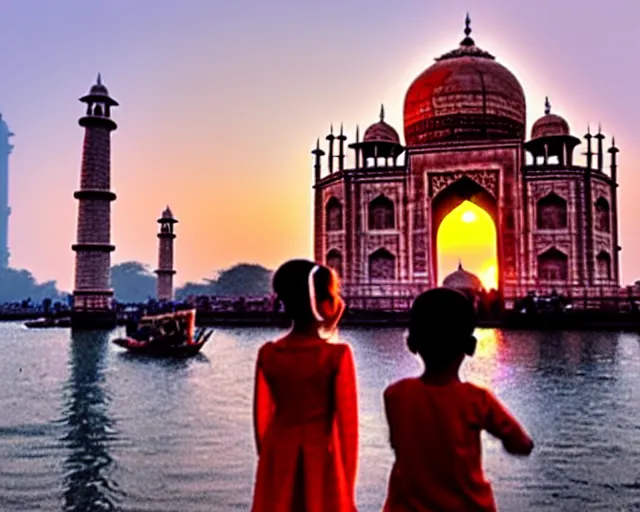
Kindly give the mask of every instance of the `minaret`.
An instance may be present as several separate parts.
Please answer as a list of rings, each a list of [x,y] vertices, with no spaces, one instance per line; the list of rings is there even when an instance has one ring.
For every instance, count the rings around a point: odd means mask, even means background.
[[[159,240],[158,259],[158,269],[154,271],[157,275],[157,299],[160,301],[173,301],[173,277],[176,272],[173,268],[174,258],[174,240],[176,236],[174,232],[174,224],[179,223],[174,217],[168,205],[157,222],[160,224],[160,230],[157,236]]]
[[[78,100],[87,104],[86,115],[79,119],[79,124],[85,129],[80,182],[80,189],[73,194],[78,201],[77,242],[71,248],[76,252],[75,271],[75,282],[73,294],[73,316],[72,320],[74,327],[86,327],[90,328],[107,327],[112,328],[115,324],[115,314],[112,303],[113,293],[110,283],[111,252],[115,250],[110,240],[111,214],[111,203],[117,197],[110,189],[110,134],[118,126],[110,117],[112,107],[118,106],[117,102],[109,96],[107,88],[102,84],[100,74],[96,84],[91,87],[90,92]]]
[[[603,141],[605,137],[601,130],[601,125],[599,125],[597,134],[593,137],[597,140],[597,169],[599,172],[603,172],[604,162]]]
[[[325,213],[323,206],[323,197],[321,188],[319,183],[321,179],[322,168],[321,159],[326,153],[320,148],[320,143],[318,138],[315,149],[310,152],[314,155],[314,249],[314,257],[315,261],[320,262],[324,261],[324,252],[323,245],[324,229],[325,225],[323,221]]]
[[[594,247],[593,224],[593,210],[592,187],[592,169],[593,161],[592,142],[593,136],[590,131],[590,127],[588,126],[587,134],[583,137],[587,140],[587,150],[586,154],[587,160],[587,164],[584,176],[584,201],[585,223],[585,241],[586,281],[586,285],[591,286],[594,281],[595,275],[595,262]]]
[[[336,138],[339,142],[338,166],[338,170],[341,172],[344,171],[344,162],[345,158],[344,147],[344,143],[347,138],[344,134],[343,130],[343,126],[341,123],[340,129],[340,133]]]
[[[612,137],[611,146],[609,150],[611,161],[610,165],[611,187],[611,203],[612,221],[613,267],[613,275],[616,285],[619,285],[620,278],[619,271],[619,260],[621,248],[619,244],[618,208],[617,191],[618,186],[617,177],[617,171],[618,167],[617,160],[617,154],[619,150],[616,146],[614,137]]]
[[[8,169],[9,155],[11,154],[13,147],[8,140],[15,135],[10,130],[0,114],[0,268],[4,268],[8,267],[10,254],[8,244],[9,219],[11,211],[9,204],[9,199],[8,195],[9,187],[9,178]]]
[[[330,174],[333,173],[334,147],[334,141],[336,138],[333,132],[333,126],[331,123],[330,129],[330,133],[326,136],[326,140],[329,142],[328,153],[328,169]]]

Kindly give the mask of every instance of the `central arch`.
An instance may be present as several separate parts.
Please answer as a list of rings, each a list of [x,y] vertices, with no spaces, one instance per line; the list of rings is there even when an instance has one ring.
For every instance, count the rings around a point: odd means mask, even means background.
[[[498,220],[498,207],[496,198],[480,185],[469,177],[464,176],[439,192],[436,196],[431,199],[430,209],[431,227],[431,252],[430,256],[432,281],[433,285],[441,282],[443,277],[438,266],[438,233],[445,218],[464,203],[468,201],[487,213],[493,222],[495,229],[495,254],[497,270],[497,289],[501,290],[503,286],[501,258],[502,243]]]

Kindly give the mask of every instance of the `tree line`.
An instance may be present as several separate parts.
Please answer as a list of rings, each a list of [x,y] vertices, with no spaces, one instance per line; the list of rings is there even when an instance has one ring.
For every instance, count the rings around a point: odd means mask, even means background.
[[[200,282],[189,282],[175,290],[175,296],[178,301],[190,295],[207,295],[233,297],[265,296],[271,293],[271,285],[272,271],[258,264],[241,263],[221,271],[214,277],[204,279]],[[38,282],[27,269],[0,268],[0,303],[17,302],[30,298],[32,302],[40,302],[47,297],[53,301],[66,301],[69,293],[58,290],[56,281]],[[117,300],[124,303],[145,302],[156,297],[156,277],[148,265],[135,261],[129,261],[114,265],[111,269],[112,286]]]

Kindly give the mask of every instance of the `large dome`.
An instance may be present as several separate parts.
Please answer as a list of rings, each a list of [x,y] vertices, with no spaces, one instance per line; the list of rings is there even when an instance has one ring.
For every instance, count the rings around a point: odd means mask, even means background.
[[[464,140],[506,139],[512,138],[524,139],[525,132],[526,110],[524,91],[515,76],[506,68],[497,62],[493,56],[477,47],[470,37],[469,18],[467,17],[466,35],[459,48],[440,57],[413,82],[406,95],[404,107],[404,128],[406,145],[411,146],[437,141]]]

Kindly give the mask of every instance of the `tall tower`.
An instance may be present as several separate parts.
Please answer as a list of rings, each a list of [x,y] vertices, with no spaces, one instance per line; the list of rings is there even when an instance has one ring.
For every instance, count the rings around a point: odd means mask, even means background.
[[[9,140],[14,134],[10,130],[0,114],[0,268],[8,268],[10,252],[9,254],[8,241],[9,217],[11,212],[8,195],[9,187],[9,180],[8,167],[9,157],[14,146],[10,144]]]
[[[78,201],[77,242],[71,247],[76,254],[75,269],[75,282],[73,294],[73,326],[78,327],[113,327],[115,323],[115,313],[112,306],[113,292],[110,286],[110,253],[116,249],[110,242],[110,227],[111,203],[117,197],[110,189],[110,133],[118,127],[111,117],[111,108],[119,105],[109,94],[98,75],[96,84],[91,87],[90,92],[78,100],[87,104],[86,115],[79,119],[79,123],[85,130],[81,170],[80,189],[73,194]]]
[[[158,260],[158,268],[155,272],[157,275],[157,299],[169,301],[173,300],[173,277],[176,272],[173,268],[174,258],[174,240],[176,236],[174,232],[174,225],[178,222],[174,217],[168,205],[157,222],[160,224],[160,230],[158,234],[159,241]]]

